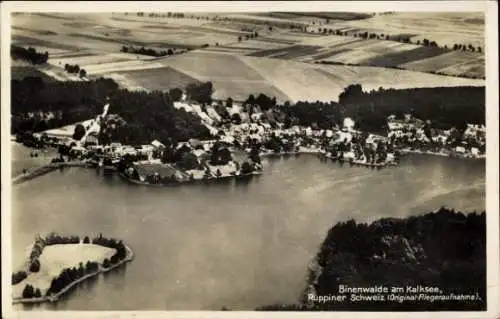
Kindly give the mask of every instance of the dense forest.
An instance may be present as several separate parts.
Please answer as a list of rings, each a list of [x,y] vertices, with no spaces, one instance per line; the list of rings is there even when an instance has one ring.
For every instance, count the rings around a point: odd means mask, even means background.
[[[403,219],[387,218],[380,219],[370,224],[357,223],[353,220],[338,223],[330,229],[316,257],[317,267],[310,270],[308,283],[313,285],[316,296],[339,295],[338,289],[340,284],[356,287],[366,287],[378,285],[389,287],[402,287],[418,285],[441,288],[444,294],[450,293],[479,295],[482,300],[464,302],[456,301],[425,301],[349,302],[313,303],[306,306],[307,296],[301,305],[273,305],[260,308],[260,310],[290,310],[294,309],[309,310],[402,310],[484,310],[486,306],[486,239],[485,212],[466,214],[442,207],[438,211]]]
[[[12,120],[11,133],[16,134],[23,133],[28,131],[37,132],[66,125],[93,118],[102,112],[103,105],[105,98],[117,90],[118,86],[114,81],[107,79],[99,79],[95,81],[75,82],[55,82],[47,83],[38,77],[27,77],[21,80],[11,80],[11,108]]]
[[[349,85],[339,97],[339,102],[313,102],[299,101],[294,104],[287,103],[275,106],[288,116],[284,121],[286,126],[293,124],[316,127],[322,129],[328,129],[335,125],[341,125],[344,118],[349,117],[355,121],[358,129],[369,132],[382,132],[386,130],[387,117],[392,114],[401,119],[407,113],[425,121],[430,120],[433,128],[447,129],[454,127],[461,130],[465,129],[467,123],[485,124],[485,87],[443,87],[435,88],[393,89],[363,92],[361,85]],[[262,110],[266,110],[276,105],[275,100],[262,94],[256,98],[252,95],[246,100],[245,104],[255,104],[260,106]]]
[[[14,59],[21,59],[29,62],[33,64],[43,64],[47,62],[48,60],[49,56],[48,52],[41,53],[37,52],[34,48],[30,47],[28,49],[21,47],[13,45],[11,47],[11,57]]]
[[[366,93],[362,91],[361,85],[350,85],[339,97],[339,104],[345,109],[346,115],[353,118],[359,125],[360,129],[368,131],[375,131],[385,124],[387,116],[394,114],[398,117],[402,117],[406,112],[424,121],[430,120],[433,127],[447,129],[453,127],[464,129],[467,123],[485,124],[485,87],[448,87],[403,89],[399,90],[391,89],[387,90],[383,89]]]
[[[12,100],[11,104],[12,118],[12,134],[21,134],[29,131],[36,132],[71,124],[77,122],[94,118],[103,111],[103,106],[107,100],[110,104],[110,113],[119,115],[126,124],[112,129],[105,126],[100,138],[104,143],[115,141],[132,144],[148,143],[155,139],[164,140],[170,138],[176,141],[184,141],[190,138],[204,138],[209,136],[208,130],[203,126],[198,118],[183,110],[178,110],[173,107],[173,102],[168,93],[156,92],[130,92],[126,90],[119,90],[117,85],[112,79],[99,79],[94,81],[76,82],[64,82],[46,83],[38,77],[28,77],[20,81],[12,80]]]
[[[117,90],[110,98],[110,113],[117,114],[126,124],[112,129],[104,128],[99,137],[102,143],[106,143],[115,141],[131,145],[149,143],[154,140],[165,141],[169,140],[176,141],[186,141],[191,138],[205,139],[210,137],[209,131],[196,116],[181,109],[174,108],[173,102],[168,93],[165,93],[157,91],[149,93],[145,92],[130,92],[126,90]]]

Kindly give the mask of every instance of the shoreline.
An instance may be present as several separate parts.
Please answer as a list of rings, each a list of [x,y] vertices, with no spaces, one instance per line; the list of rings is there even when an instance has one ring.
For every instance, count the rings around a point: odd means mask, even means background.
[[[249,174],[239,175],[232,175],[217,177],[212,177],[207,179],[201,178],[202,179],[197,179],[182,181],[171,182],[167,184],[163,183],[152,184],[145,181],[141,181],[131,178],[127,176],[123,173],[119,173],[120,176],[129,182],[138,185],[145,186],[166,187],[177,186],[187,184],[191,184],[207,182],[220,181],[224,181],[232,179],[247,178],[249,177],[261,175],[263,171],[255,171]]]
[[[400,150],[400,151],[403,155],[410,154],[428,155],[444,157],[448,157],[462,159],[468,159],[477,160],[486,159],[486,155],[479,155],[475,157],[467,154],[461,154],[452,153],[450,150],[448,153],[444,152],[437,152],[418,150],[412,150],[408,148],[405,148]]]
[[[127,252],[126,257],[115,264],[107,268],[103,268],[100,264],[98,270],[94,272],[77,279],[69,284],[56,294],[55,295],[39,297],[40,298],[13,298],[12,304],[27,303],[55,302],[63,295],[69,291],[69,290],[85,280],[98,275],[102,273],[106,273],[128,262],[132,261],[134,257],[134,253],[128,245],[124,245]]]
[[[327,154],[324,150],[318,149],[310,149],[296,151],[275,153],[271,151],[261,152],[259,155],[264,158],[286,156],[312,155],[316,155],[323,158],[335,160],[347,164],[372,168],[384,168],[390,166],[396,166],[400,164],[396,162],[389,163],[370,163],[353,160],[353,161],[335,158]],[[12,184],[15,185],[23,183],[61,168],[68,167],[73,167],[94,168],[90,163],[79,161],[51,163],[36,168],[29,172],[12,177]],[[122,177],[134,184],[149,186],[172,186],[203,181],[224,180],[231,178],[245,177],[246,176],[261,175],[263,171],[258,171],[250,174],[242,175],[232,175],[217,177],[211,177],[207,179],[199,179],[174,182],[166,184],[153,184],[132,179],[122,173],[119,173]],[[408,148],[398,149],[402,156],[415,154],[420,155],[427,155],[443,157],[448,157],[469,160],[485,160],[487,156],[483,154],[475,157],[468,155],[461,155],[450,152],[437,152],[418,150],[412,150]]]
[[[20,184],[35,178],[46,174],[56,170],[60,168],[69,167],[88,167],[87,163],[79,161],[73,161],[69,162],[50,163],[36,168],[31,171],[12,177],[12,185]]]

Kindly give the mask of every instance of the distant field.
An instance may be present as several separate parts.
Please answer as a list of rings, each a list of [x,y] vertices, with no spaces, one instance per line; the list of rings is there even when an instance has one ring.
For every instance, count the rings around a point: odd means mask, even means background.
[[[484,15],[480,12],[474,13],[448,12],[422,13],[416,14],[412,13],[398,12],[398,13],[382,15],[380,14],[368,19],[348,21],[335,24],[336,27],[343,27],[347,29],[355,29],[362,31],[381,33],[392,35],[403,34],[409,34],[414,35],[411,40],[414,41],[426,38],[432,41],[436,41],[440,45],[448,45],[448,47],[452,47],[454,43],[461,43],[470,44],[484,47],[485,40],[484,31]]]
[[[81,56],[72,56],[60,58],[59,59],[55,58],[50,58],[50,63],[56,65],[60,65],[64,66],[66,64],[78,64],[79,66],[84,68],[89,65],[96,65],[114,62],[129,61],[131,60],[131,58],[116,56],[112,54],[102,55],[97,54],[87,55],[89,54]]]
[[[457,74],[464,73],[456,71],[461,66],[472,66],[471,68],[477,66],[481,67],[475,71],[478,76],[484,76],[485,73],[484,68],[485,66],[484,55],[478,53],[453,51],[455,52],[452,52],[421,60],[410,62],[402,65],[402,67],[414,70],[421,71],[434,70],[438,72],[445,72],[449,74]]]
[[[112,76],[115,74],[122,76],[129,81],[134,83],[135,86],[147,88],[149,90],[167,90],[173,88],[183,88],[192,83],[199,83],[200,81],[183,73],[169,67],[162,67],[164,68],[145,69],[141,70],[123,71],[115,72]]]
[[[231,97],[244,100],[249,94],[263,92],[280,100],[335,100],[346,85],[359,82],[365,87],[420,87],[456,85],[484,85],[484,81],[435,75],[430,72],[461,76],[485,77],[484,53],[462,52],[385,40],[385,36],[407,35],[413,42],[425,38],[450,47],[456,42],[484,46],[484,16],[474,13],[397,13],[372,16],[364,13],[316,12],[310,13],[281,12],[277,13],[188,13],[185,18],[152,17],[121,13],[77,14],[64,15],[57,13],[16,15],[13,19],[13,41],[17,44],[49,52],[49,63],[38,70],[58,80],[81,80],[63,71],[64,64],[78,64],[86,70],[89,77],[110,76],[123,87],[136,90],[152,90],[183,86],[192,81],[213,81],[215,90],[214,96],[219,98]],[[164,50],[168,48],[197,48],[190,52],[172,56],[157,58],[119,52],[123,44]],[[362,39],[353,35],[362,32],[377,33],[382,39]],[[295,26],[307,26],[309,30],[316,28],[315,33],[302,33]],[[319,61],[346,64],[342,65],[329,65],[313,64]],[[348,36],[334,35],[336,29],[347,32]],[[318,33],[319,27],[333,30],[326,34]],[[248,39],[244,36],[258,32],[258,38]],[[351,67],[347,64],[379,67]],[[208,43],[208,48],[199,48]]]
[[[212,81],[214,85],[215,89],[213,96],[214,99],[226,100],[229,96],[235,100],[246,100],[251,93],[255,96],[261,93],[274,97],[279,101],[285,101],[290,100],[290,97],[288,96],[278,88],[271,83],[266,81],[247,82],[243,81],[222,80],[218,79],[219,80]],[[204,80],[209,80],[209,78],[204,78]]]
[[[113,72],[113,76],[117,75],[120,83],[133,89],[164,90],[174,87],[183,86],[189,82],[200,81],[212,81],[214,85],[214,98],[223,99],[230,97],[234,99],[246,99],[249,94],[257,94],[261,92],[276,97],[278,101],[317,100],[327,101],[336,100],[345,87],[353,83],[361,83],[364,89],[377,89],[381,86],[385,88],[401,88],[470,85],[483,86],[485,81],[442,76],[419,72],[372,67],[357,67],[321,65],[269,58],[230,55],[221,53],[195,52],[156,61],[154,65],[163,64],[164,68],[156,67],[145,70]],[[144,68],[150,67],[149,62],[144,62]]]
[[[112,58],[107,53],[118,53],[123,44],[162,49],[171,48],[196,48],[208,43],[206,51],[234,55],[244,55],[309,62],[326,61],[349,64],[373,65],[384,67],[397,67],[426,72],[442,72],[453,75],[484,77],[484,70],[477,57],[472,57],[466,52],[454,52],[416,45],[375,39],[365,40],[353,37],[355,33],[372,32],[382,37],[409,36],[414,43],[425,38],[451,48],[456,43],[484,47],[484,18],[481,13],[401,13],[372,15],[364,13],[336,12],[270,12],[264,13],[200,13],[186,14],[186,18],[151,17],[120,13],[82,14],[23,14],[13,18],[13,38],[16,43],[41,47],[50,52],[53,62],[57,56],[62,62],[65,56],[58,56],[56,51],[91,52],[101,55],[105,51],[104,58],[83,57],[77,60],[75,54],[71,60],[91,65],[139,59],[138,57]],[[311,29],[326,28],[333,31],[339,30],[347,32],[349,36],[300,32],[290,29],[290,25],[301,26],[307,25]],[[246,40],[244,36],[255,31],[260,32],[257,39]],[[447,56],[452,56],[452,64],[443,62]],[[271,31],[267,29],[269,25],[275,28]],[[240,35],[243,41],[238,41]]]
[[[416,61],[439,55],[445,53],[444,49],[436,48],[420,47],[415,49],[401,52],[397,52],[391,53],[386,54],[367,59],[360,62],[362,64],[374,66],[391,67],[397,66],[414,61]]]
[[[340,78],[345,83],[357,83],[361,84],[364,90],[378,89],[379,87],[400,89],[407,88],[446,87],[453,86],[485,86],[484,80],[470,79],[444,76],[406,70],[397,70],[384,68],[361,66],[322,65],[317,68],[329,73],[336,78]]]
[[[214,80],[221,78],[235,80],[247,80],[259,81],[263,79],[262,75],[244,64],[237,56],[211,53],[192,52],[190,53],[176,56],[163,60],[165,65],[172,66],[179,70],[191,74],[195,74],[200,77],[208,77]]]
[[[317,52],[320,47],[318,46],[299,45],[290,46],[281,48],[266,50],[261,51],[249,54],[249,56],[260,57],[266,57],[270,56],[282,58],[287,59],[291,59],[305,55],[309,55]]]

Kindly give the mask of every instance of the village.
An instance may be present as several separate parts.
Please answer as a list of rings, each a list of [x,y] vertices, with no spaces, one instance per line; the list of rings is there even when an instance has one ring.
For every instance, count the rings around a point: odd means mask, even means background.
[[[236,178],[261,174],[263,170],[261,158],[265,156],[282,155],[315,154],[324,159],[374,168],[397,165],[400,157],[409,153],[418,153],[466,158],[485,158],[485,126],[469,124],[463,135],[455,129],[443,130],[432,128],[425,122],[406,114],[402,120],[393,115],[387,117],[387,136],[368,133],[355,129],[355,122],[349,118],[345,118],[342,126],[329,129],[314,129],[309,126],[292,125],[287,128],[279,121],[280,113],[273,109],[264,112],[256,105],[249,106],[234,102],[222,108],[231,121],[222,121],[221,104],[216,101],[208,106],[187,100],[184,94],[182,99],[174,103],[174,107],[195,114],[209,130],[213,138],[209,140],[191,139],[185,142],[178,142],[153,140],[148,145],[126,145],[114,142],[105,145],[99,144],[99,135],[103,121],[116,116],[112,111],[112,105],[106,103],[101,114],[95,118],[79,124],[32,134],[29,138],[24,137],[23,141],[26,145],[58,148],[58,156],[52,160],[52,164],[63,163],[96,168],[109,172],[118,172],[130,181],[138,184],[155,185],[173,184],[203,180]],[[23,171],[28,175],[33,172]]]

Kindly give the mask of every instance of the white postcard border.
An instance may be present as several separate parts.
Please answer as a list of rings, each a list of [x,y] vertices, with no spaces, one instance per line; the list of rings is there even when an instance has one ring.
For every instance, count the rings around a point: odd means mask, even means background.
[[[254,2],[236,1],[227,2],[221,1],[195,1],[186,3],[181,1],[165,2],[58,2],[54,1],[40,2],[13,2],[1,3],[1,62],[2,100],[1,117],[2,141],[1,145],[2,173],[2,293],[2,316],[9,318],[108,318],[247,318],[329,318],[333,316],[340,318],[476,318],[500,318],[499,277],[500,273],[499,250],[499,182],[498,167],[499,163],[498,124],[498,7],[497,1],[303,1],[258,1]],[[487,130],[486,167],[487,255],[487,282],[488,310],[484,312],[396,312],[275,312],[231,311],[227,312],[213,311],[141,311],[127,312],[39,311],[13,312],[12,306],[10,278],[11,268],[11,239],[10,214],[11,204],[10,155],[10,12],[41,12],[118,12],[149,11],[214,12],[261,11],[346,11],[365,12],[388,11],[417,11],[424,12],[447,11],[484,11],[486,18],[486,124]]]

